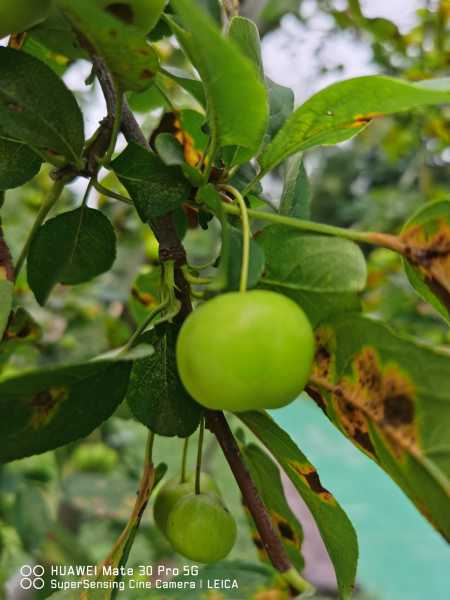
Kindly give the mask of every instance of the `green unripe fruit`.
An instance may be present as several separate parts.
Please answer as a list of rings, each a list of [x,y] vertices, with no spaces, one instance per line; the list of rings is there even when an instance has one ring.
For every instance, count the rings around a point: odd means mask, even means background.
[[[187,390],[198,403],[212,410],[229,410],[234,412],[283,407],[295,399],[303,390],[310,375],[314,354],[314,337],[311,325],[301,308],[287,297],[270,291],[257,290],[245,293],[228,293],[210,300],[189,316],[181,329],[177,344],[177,364],[181,379]]]
[[[20,33],[27,30],[45,20],[49,15],[52,5],[52,0],[1,0],[0,5],[0,39],[13,33]]]
[[[231,551],[236,540],[237,530],[234,519],[217,496],[206,494],[190,494],[180,499],[169,514],[167,529],[167,535],[174,549],[180,554],[193,561],[203,563],[211,563],[224,559]]]
[[[167,525],[169,514],[180,499],[187,495],[194,493],[195,489],[195,472],[192,472],[184,483],[180,483],[179,477],[172,478],[163,485],[156,498],[154,506],[154,516],[155,522],[162,533],[167,534]],[[204,494],[211,494],[220,497],[220,491],[214,480],[206,473],[201,473],[200,480],[200,491]]]
[[[105,9],[112,15],[125,23],[132,25],[139,29],[145,34],[152,30],[159,20],[167,0],[97,0],[100,6]]]
[[[99,443],[97,444],[88,444],[77,447],[71,458],[71,466],[77,470],[85,472],[106,473],[111,472],[117,464],[118,460],[117,452],[104,444]]]

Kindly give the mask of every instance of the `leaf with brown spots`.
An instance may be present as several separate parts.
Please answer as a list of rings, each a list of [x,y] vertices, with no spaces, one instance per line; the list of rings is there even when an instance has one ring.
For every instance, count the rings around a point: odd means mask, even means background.
[[[450,201],[444,200],[427,204],[416,213],[405,226],[400,237],[406,246],[405,251],[406,256],[405,265],[406,272],[411,284],[422,298],[433,306],[450,325]]]
[[[75,3],[71,0],[58,0],[58,4],[70,21],[75,29],[80,32],[86,44],[98,55],[103,57],[114,77],[124,90],[139,91],[144,91],[152,84],[159,67],[158,57],[154,49],[147,41],[143,32],[103,9],[91,0],[79,0]]]
[[[309,385],[315,400],[318,396],[330,419],[359,448],[379,464],[398,484],[427,518],[446,539],[450,539],[450,446],[448,442],[450,427],[450,356],[419,345],[397,336],[383,324],[357,315],[343,315],[320,327],[317,333],[318,347],[314,372]]]
[[[349,519],[330,492],[323,487],[316,470],[285,431],[276,424],[266,413],[260,412],[239,413],[240,418],[266,447],[281,466],[307,505],[316,522],[335,569],[341,600],[350,599],[354,584],[358,557],[358,545],[355,531]],[[344,547],[346,552],[341,552]]]
[[[301,547],[303,539],[303,531],[300,523],[290,508],[285,496],[278,467],[269,456],[260,448],[254,444],[248,444],[242,449],[242,453],[254,481],[271,516],[274,528],[278,533],[292,564],[301,572],[304,567],[304,561],[301,551]],[[259,551],[265,554],[263,546],[259,549],[257,532],[250,518],[252,526],[252,536]]]
[[[126,355],[117,360],[98,360],[75,365],[53,367],[40,369],[0,380],[0,463],[45,452],[69,443],[86,436],[94,430],[112,414],[123,399],[127,387],[131,366],[131,356]]]

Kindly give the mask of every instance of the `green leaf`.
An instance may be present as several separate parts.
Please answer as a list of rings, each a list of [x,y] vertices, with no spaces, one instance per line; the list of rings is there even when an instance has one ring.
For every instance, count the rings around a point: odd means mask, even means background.
[[[278,533],[289,558],[298,571],[302,572],[304,568],[304,561],[301,551],[303,536],[303,531],[301,526],[286,500],[278,466],[273,461],[262,449],[254,444],[250,444],[242,448],[242,453],[253,480],[254,481],[269,512],[275,529]],[[267,561],[267,556],[262,542],[255,528],[252,534],[262,557]]]
[[[147,41],[143,32],[137,28],[120,20],[90,0],[78,0],[74,2],[70,0],[57,0],[57,3],[76,29],[81,32],[98,55],[103,57],[106,63],[116,80],[124,90],[143,91],[150,86],[159,68],[159,62],[157,54],[151,45]]]
[[[302,154],[291,157],[287,162],[284,177],[284,185],[279,210],[280,214],[287,216],[306,220],[310,218],[311,190],[308,177],[305,169]]]
[[[270,111],[269,116],[269,120],[265,140],[266,144],[271,141],[282,127],[288,118],[292,113],[294,109],[294,103],[295,99],[294,92],[289,88],[276,83],[268,78],[266,78],[266,84],[268,89],[269,99],[269,107]]]
[[[184,164],[184,152],[183,147],[177,139],[171,133],[160,133],[155,140],[155,148],[164,164],[168,166],[179,166]]]
[[[260,412],[239,413],[240,418],[268,449],[283,469],[307,505],[318,526],[319,530],[335,569],[341,600],[345,600],[350,598],[355,579],[358,556],[358,547],[356,534],[350,521],[331,493],[323,488],[317,471],[295,444],[286,432],[277,425],[267,414]]]
[[[379,464],[405,492],[425,516],[446,539],[450,540],[450,522],[448,518],[450,486],[450,449],[448,443],[448,432],[450,428],[450,356],[446,353],[441,353],[398,336],[381,323],[356,315],[344,315],[322,325],[317,332],[317,352],[311,385],[314,397],[335,425],[360,449]]]
[[[162,271],[160,265],[156,266],[144,266],[134,281],[129,299],[128,306],[133,319],[140,325],[148,317],[150,313],[161,301],[161,293]]]
[[[3,279],[1,275],[1,269],[0,272],[0,341],[2,340],[9,318],[12,308],[13,297],[14,291],[14,286],[12,282],[7,279]]]
[[[254,22],[244,17],[237,16],[232,18],[229,27],[229,37],[239,48],[242,54],[252,61],[259,71],[262,77],[264,73],[262,58],[261,45],[258,28]]]
[[[43,150],[61,155],[71,162],[78,162],[84,143],[84,128],[82,114],[74,97],[57,75],[42,62],[27,54],[13,49],[0,47],[0,122],[3,135],[13,140],[34,146]]]
[[[124,397],[131,368],[130,357],[125,356],[120,360],[100,360],[73,365],[42,368],[0,380],[0,434],[2,441],[0,449],[0,462],[5,462],[51,450],[86,436],[112,415]]]
[[[450,101],[450,79],[433,80],[417,83],[411,83],[384,76],[364,76],[335,83],[314,95],[294,112],[273,140],[264,150],[259,160],[263,174],[270,171],[289,156],[320,145],[335,144],[351,138],[364,129],[373,119],[384,115],[428,105],[442,104]]]
[[[37,231],[29,250],[27,267],[29,284],[39,303],[44,305],[54,285],[58,282],[67,285],[73,285],[85,282],[110,269],[116,257],[116,239],[113,227],[108,219],[101,211],[86,207],[82,207],[73,211],[64,213],[48,221]]]
[[[130,143],[120,156],[113,161],[112,167],[121,182],[127,190],[134,202],[139,215],[143,222],[148,222],[152,219],[163,215],[176,209],[184,202],[188,200],[191,190],[191,185],[184,177],[180,168],[166,166],[158,156],[136,144]]]
[[[234,227],[229,227],[230,245],[230,250],[228,259],[227,278],[227,291],[238,291],[240,286],[240,280],[242,263],[243,243],[243,238],[242,231]],[[265,265],[265,256],[262,247],[252,239],[250,241],[250,251],[248,277],[248,289],[256,287],[263,273]]]
[[[154,347],[156,353],[135,362],[131,375],[127,396],[127,401],[134,416],[156,434],[164,436],[172,436],[187,437],[193,433],[198,426],[202,411],[201,407],[188,395],[179,377],[176,363],[175,348],[178,331],[174,325],[163,324],[140,338]]]
[[[30,484],[21,488],[17,494],[13,511],[13,517],[17,531],[20,537],[25,550],[30,553],[35,553],[39,550],[47,535],[52,525],[52,520],[48,504],[39,486],[35,484]],[[29,510],[32,505],[33,509]]]
[[[82,49],[74,31],[70,24],[61,11],[55,9],[46,20],[31,29],[28,33],[24,48],[30,52],[30,40],[46,48],[51,51],[53,55],[58,55],[59,63],[62,55],[69,59],[74,60],[82,58],[88,61],[88,55],[86,50]]]
[[[172,4],[187,31],[183,30],[172,21],[171,25],[178,39],[199,72],[205,88],[208,106],[208,116],[212,139],[217,147],[230,146],[242,147],[246,149],[247,160],[256,153],[260,146],[265,132],[268,115],[268,105],[266,89],[256,68],[239,50],[234,43],[224,37],[214,23],[200,11],[193,6],[189,0],[172,0]]]
[[[188,76],[184,73],[181,75],[178,74],[178,70],[170,69],[166,68],[161,70],[162,73],[176,83],[191,95],[202,107],[206,107],[207,102],[203,85],[201,81]]]
[[[6,190],[21,186],[32,178],[39,172],[42,161],[32,150],[23,143],[10,141],[2,137],[0,132],[0,190]]]
[[[222,9],[219,0],[195,0],[203,9],[204,11],[208,13],[211,18],[221,27],[222,21]]]
[[[356,294],[364,289],[367,277],[367,269],[363,254],[357,245],[350,241],[328,236],[304,234],[278,225],[270,225],[257,237],[257,241],[262,247],[266,256],[266,266],[264,276],[261,281],[262,286],[272,288],[296,301],[306,312],[314,325],[332,314],[346,310],[356,310],[359,304]]]
[[[401,236],[402,241],[406,244],[408,259],[404,261],[406,273],[411,284],[422,298],[433,306],[449,325],[450,323],[450,201],[444,200],[426,204],[409,220],[403,229]]]

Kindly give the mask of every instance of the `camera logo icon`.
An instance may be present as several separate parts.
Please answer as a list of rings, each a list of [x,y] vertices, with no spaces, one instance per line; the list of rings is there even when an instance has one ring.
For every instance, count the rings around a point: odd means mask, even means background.
[[[20,574],[21,578],[19,584],[22,589],[27,590],[42,590],[45,584],[45,582],[42,577],[46,571],[42,565],[29,566],[31,565],[23,565],[20,569]]]

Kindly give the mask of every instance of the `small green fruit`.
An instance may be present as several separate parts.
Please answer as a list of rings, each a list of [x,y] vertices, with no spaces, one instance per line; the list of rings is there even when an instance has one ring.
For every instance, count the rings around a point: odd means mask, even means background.
[[[49,15],[52,5],[52,0],[1,0],[0,5],[0,39],[13,33],[20,33],[27,30],[45,20]]]
[[[111,14],[120,20],[126,23],[134,26],[146,34],[154,28],[160,18],[167,0],[97,0],[102,8],[104,8]]]
[[[99,443],[97,444],[90,444],[82,445],[76,448],[71,458],[71,466],[78,471],[101,473],[108,473],[112,471],[117,464],[118,460],[117,452],[104,444]]]
[[[155,523],[162,532],[167,536],[167,525],[169,514],[177,503],[181,498],[194,492],[195,490],[195,472],[191,472],[184,483],[180,483],[179,477],[174,477],[165,483],[160,490],[156,498],[154,506],[154,515]],[[201,473],[200,480],[200,489],[202,493],[215,495],[221,497],[220,491],[214,480],[206,473]]]
[[[310,323],[301,308],[286,296],[269,291],[258,290],[245,293],[228,293],[210,300],[189,316],[181,329],[177,344],[177,364],[181,379],[187,390],[198,403],[212,410],[246,411],[281,407],[293,401],[304,389],[311,371],[314,354],[314,336]]]
[[[178,501],[170,513],[167,526],[167,535],[173,547],[178,553],[191,560],[202,563],[211,563],[224,559],[231,551],[236,540],[237,530],[234,519],[217,496],[206,494],[189,494]]]

